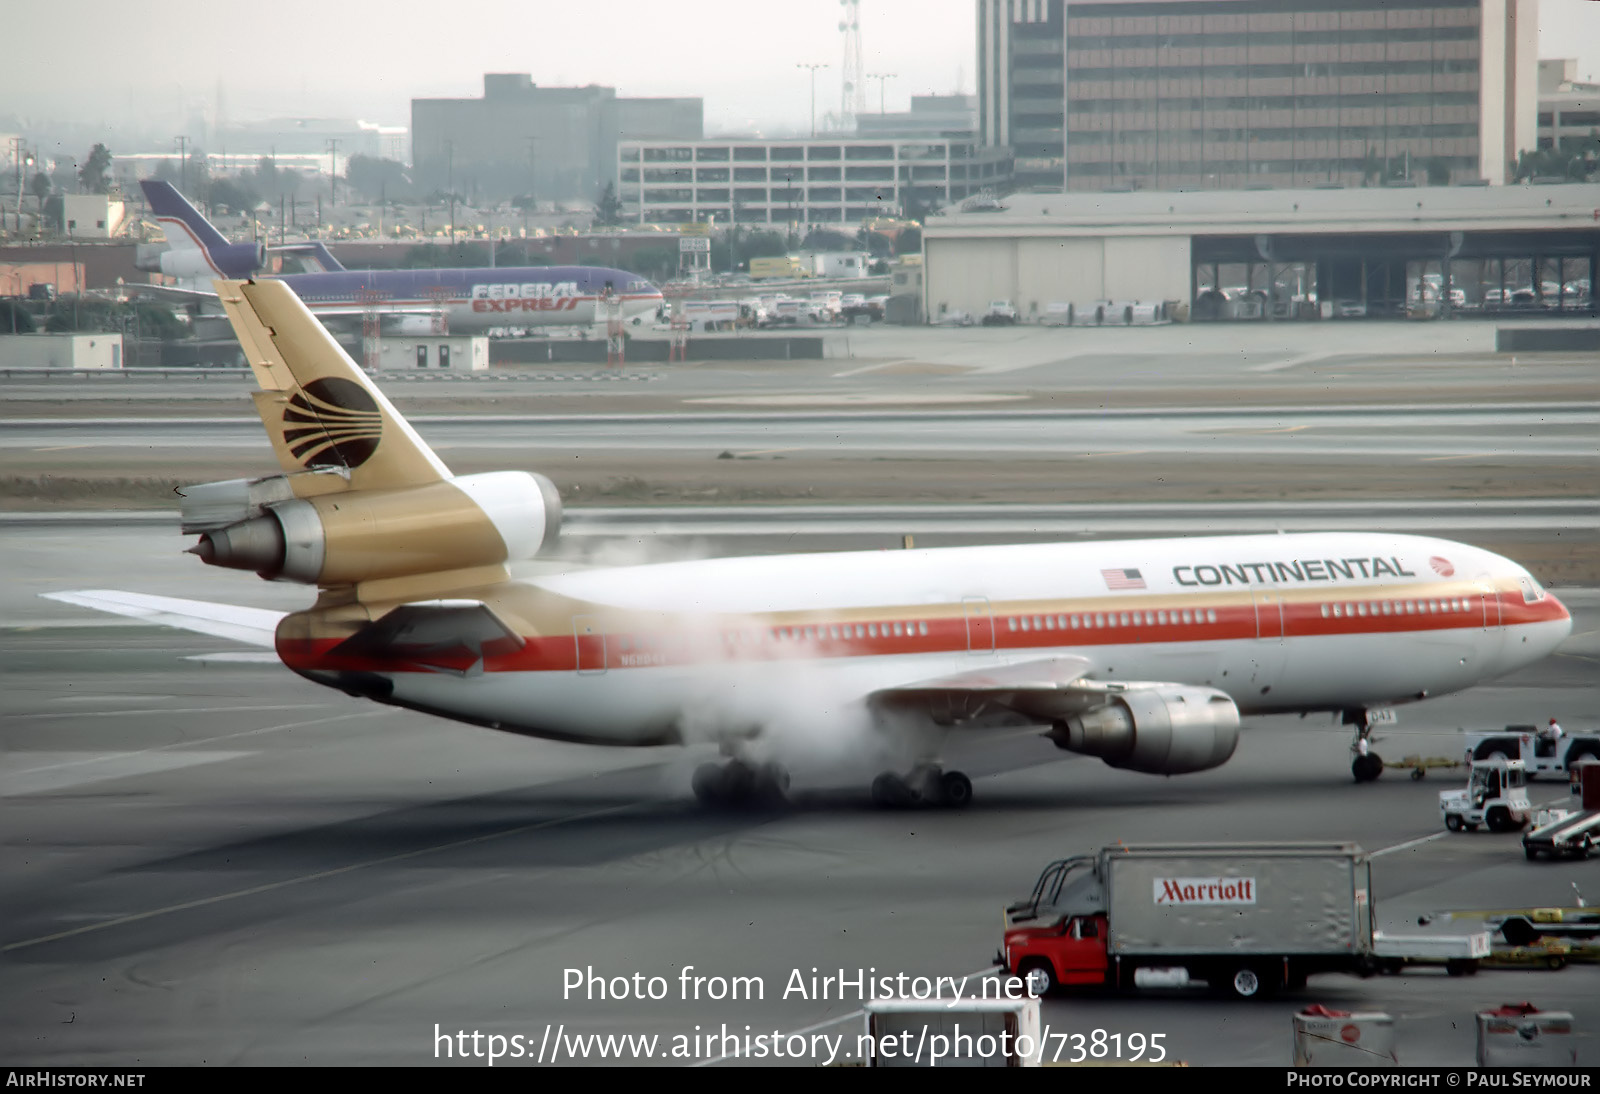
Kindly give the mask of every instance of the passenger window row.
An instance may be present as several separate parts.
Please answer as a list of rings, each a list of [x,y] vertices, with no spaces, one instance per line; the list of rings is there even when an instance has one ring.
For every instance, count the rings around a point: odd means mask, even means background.
[[[771,628],[751,631],[731,630],[723,633],[723,642],[728,645],[757,644],[776,642],[844,641],[859,638],[894,638],[928,636],[929,628],[927,621],[912,622],[892,622],[861,624],[838,624]]]
[[[1470,603],[1467,599],[1449,598],[1442,600],[1429,600],[1381,601],[1325,604],[1321,605],[1321,615],[1325,618],[1409,615],[1421,615],[1464,612],[1470,610]]]
[[[1015,616],[1007,617],[1008,630],[1014,632],[1091,629],[1139,626],[1191,625],[1217,622],[1216,610],[1151,611]]]

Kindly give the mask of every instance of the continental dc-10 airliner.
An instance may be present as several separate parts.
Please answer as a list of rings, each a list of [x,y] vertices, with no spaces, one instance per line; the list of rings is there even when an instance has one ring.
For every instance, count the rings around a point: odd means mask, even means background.
[[[1056,745],[1124,769],[1167,775],[1213,769],[1235,753],[1242,714],[1333,711],[1361,737],[1392,707],[1467,688],[1544,658],[1571,632],[1570,613],[1519,564],[1473,546],[1429,537],[1355,532],[966,547],[704,559],[511,577],[507,563],[535,558],[560,532],[561,500],[547,477],[517,470],[454,476],[283,281],[221,281],[215,287],[261,388],[253,396],[282,473],[185,488],[182,530],[200,537],[192,552],[205,562],[317,587],[314,605],[288,614],[100,589],[46,594],[67,602],[261,644],[302,677],[362,698],[513,733],[596,745],[643,746],[716,740],[725,759],[696,769],[695,794],[717,804],[780,797],[789,785],[782,752],[772,748],[776,720],[803,727],[781,740],[790,757],[824,739],[829,719],[858,716],[869,732],[912,742],[903,759],[872,782],[873,798],[884,805],[970,803],[971,779],[939,764],[948,731],[1036,723]],[[1357,779],[1376,778],[1382,761],[1362,748],[1353,765]]]

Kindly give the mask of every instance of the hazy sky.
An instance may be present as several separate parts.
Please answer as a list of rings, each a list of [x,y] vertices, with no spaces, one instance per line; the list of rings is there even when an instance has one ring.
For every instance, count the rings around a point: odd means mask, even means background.
[[[296,115],[352,117],[407,126],[412,97],[479,95],[484,71],[527,71],[542,85],[604,83],[627,95],[702,95],[708,130],[804,129],[809,125],[810,77],[795,65],[815,61],[831,66],[815,75],[817,117],[839,108],[842,47],[839,0],[611,0],[582,4],[521,0],[479,0],[461,5],[413,0],[276,0],[268,4],[234,4],[205,0],[150,0],[132,5],[112,0],[7,1],[0,28],[9,42],[0,69],[0,117],[180,130],[188,117],[211,112],[221,87],[226,117],[237,120]],[[905,109],[910,94],[974,89],[974,0],[860,0],[864,71],[893,74],[885,94],[888,110]],[[1600,81],[1600,1],[1541,0],[1540,56],[1578,56],[1580,75]],[[867,81],[868,110],[878,109],[879,83]]]

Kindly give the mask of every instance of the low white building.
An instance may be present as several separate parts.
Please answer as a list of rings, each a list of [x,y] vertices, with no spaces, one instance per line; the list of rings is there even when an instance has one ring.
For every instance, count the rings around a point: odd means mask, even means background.
[[[36,333],[0,336],[0,369],[119,369],[123,367],[123,341],[121,333]]]
[[[397,336],[365,341],[364,349],[366,362],[371,365],[375,355],[377,367],[384,370],[441,370],[463,372],[488,370],[489,365],[488,338],[483,336],[438,336],[405,337]]]
[[[1125,305],[1194,302],[1196,319],[1241,317],[1204,312],[1222,300],[1254,298],[1258,318],[1311,318],[1321,314],[1321,301],[1347,303],[1358,315],[1404,314],[1407,301],[1418,284],[1450,284],[1461,291],[1450,307],[1458,310],[1497,311],[1520,292],[1543,301],[1543,309],[1593,315],[1592,279],[1600,260],[1600,184],[1561,185],[1328,188],[1293,190],[1020,194],[927,218],[924,227],[924,314],[930,322],[950,313],[983,314],[991,300],[1010,300],[1027,323],[1041,321],[1055,304],[1073,304],[1081,315],[1104,302]]]
[[[67,194],[62,197],[63,206],[62,215],[64,233],[71,239],[106,240],[120,234],[125,215],[125,203],[103,194]]]

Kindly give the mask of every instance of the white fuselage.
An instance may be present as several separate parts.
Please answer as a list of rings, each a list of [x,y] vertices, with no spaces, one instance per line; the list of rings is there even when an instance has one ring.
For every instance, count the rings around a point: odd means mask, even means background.
[[[820,728],[832,720],[861,716],[861,700],[877,691],[998,666],[1069,656],[1083,658],[1093,680],[1168,682],[1215,688],[1230,695],[1242,713],[1374,708],[1460,690],[1545,657],[1570,633],[1570,615],[1517,564],[1479,548],[1423,536],[1334,533],[868,552],[720,559],[573,572],[520,583],[500,614],[542,620],[522,651],[464,674],[389,671],[394,702],[520,732],[617,746],[733,734],[781,722]],[[316,664],[280,650],[297,669]]]

